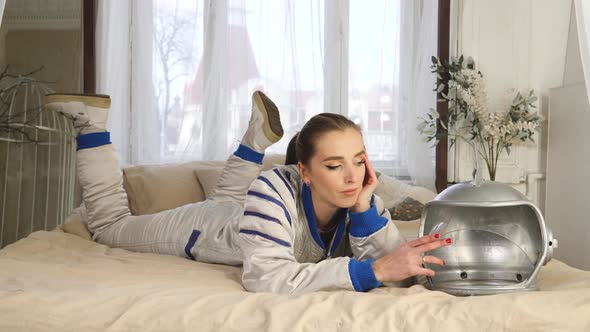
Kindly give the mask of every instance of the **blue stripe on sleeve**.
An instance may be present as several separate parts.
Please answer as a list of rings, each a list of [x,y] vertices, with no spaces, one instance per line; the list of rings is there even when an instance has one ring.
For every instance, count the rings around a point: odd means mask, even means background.
[[[290,224],[292,223],[291,218],[288,211],[282,202],[272,197],[255,191],[249,190],[247,193],[247,195],[255,196],[263,199],[267,200],[276,204],[283,209],[284,212],[289,223]]]
[[[191,260],[195,260],[195,258],[190,251],[196,242],[200,234],[200,231],[194,229],[186,245],[184,250],[186,254]]]
[[[252,211],[244,211],[244,216],[253,216],[270,221],[280,224],[281,224],[280,220],[279,220],[276,218],[269,216],[268,215]]]
[[[77,142],[77,150],[86,149],[97,147],[105,145],[112,144],[110,140],[110,132],[95,132],[81,135],[76,138]]]
[[[289,185],[285,179],[281,174],[277,168],[276,168],[273,170],[282,181],[285,185],[289,191],[292,197],[294,198],[294,194],[292,189],[290,185]]]
[[[373,205],[366,211],[358,213],[350,212],[350,234],[355,237],[366,237],[376,232],[382,228],[387,224],[388,220],[387,218],[380,216],[377,212],[376,207]]]
[[[279,194],[277,190],[274,186],[268,179],[263,176],[259,176],[257,179],[262,181],[267,184],[270,188],[278,194]]]
[[[360,261],[351,258],[348,265],[349,269],[349,274],[355,291],[365,292],[382,285],[382,283],[377,280],[374,271],[372,267],[374,260],[370,259],[364,261]]]
[[[286,247],[290,247],[291,246],[289,242],[284,241],[269,235],[258,231],[246,229],[240,229],[239,233],[248,234],[259,236],[272,241],[278,244]]]

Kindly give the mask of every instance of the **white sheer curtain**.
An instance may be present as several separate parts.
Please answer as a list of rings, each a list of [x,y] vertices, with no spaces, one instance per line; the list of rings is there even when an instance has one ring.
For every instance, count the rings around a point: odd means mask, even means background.
[[[111,107],[107,127],[111,133],[111,140],[116,147],[122,164],[126,164],[130,162],[129,153],[130,149],[129,145],[130,91],[131,82],[130,77],[130,43],[129,34],[131,19],[131,2],[125,1],[106,0],[98,2],[98,12],[96,26],[96,93],[111,95]]]
[[[127,1],[105,0],[98,2],[98,10],[96,32],[96,85],[97,93],[107,94],[111,96],[112,103],[107,126],[111,134],[111,139],[118,151],[122,165],[160,162],[159,148],[160,136],[157,113],[154,103],[154,94],[152,80],[152,12],[152,0],[135,0]]]
[[[583,68],[588,98],[590,99],[590,3],[586,0],[574,0],[579,43],[580,52]]]
[[[270,149],[269,153],[284,153],[289,140],[312,115],[326,111],[347,115],[363,128],[369,156],[378,168],[386,173],[410,179],[421,185],[434,186],[434,169],[432,148],[422,142],[415,129],[416,118],[435,105],[435,96],[431,90],[435,79],[429,72],[430,56],[436,54],[436,1],[380,0],[369,1],[353,0],[268,1],[222,0],[176,0],[126,1],[104,0],[99,2],[99,25],[97,29],[98,81],[99,92],[113,95],[113,107],[108,124],[125,163],[139,164],[201,159],[225,159],[236,147],[249,119],[251,93],[257,89],[265,91],[279,106],[286,133],[284,138]]]
[[[158,21],[156,34],[160,33],[176,22],[187,22],[186,34],[178,39],[192,41],[192,45],[178,50],[176,54],[165,61],[159,56],[155,70],[155,79],[161,90],[158,100],[165,133],[162,156],[168,160],[199,159],[225,159],[237,146],[237,141],[246,129],[250,114],[250,94],[257,89],[265,91],[279,106],[286,131],[285,137],[268,152],[284,153],[289,139],[303,124],[307,118],[321,110],[323,98],[322,55],[324,9],[323,2],[218,0],[174,3],[161,0],[156,3],[159,13],[171,13]],[[173,63],[172,59],[178,59],[174,66],[165,66],[164,62]]]
[[[434,88],[436,77],[430,72],[431,57],[437,54],[438,28],[438,8],[435,1],[427,0],[419,1],[402,1],[401,36],[400,47],[405,48],[400,57],[400,114],[399,123],[402,124],[401,143],[404,147],[401,159],[407,161],[407,167],[409,175],[416,183],[434,190],[435,189],[434,150],[430,147],[431,143],[426,142],[416,129],[419,122],[419,118],[425,116],[425,112],[431,108],[436,108],[436,95]]]
[[[416,184],[434,189],[434,151],[423,139],[417,130],[418,118],[435,106],[436,96],[433,90],[435,78],[430,71],[431,57],[437,54],[437,24],[438,6],[437,1],[427,0],[408,1],[404,0],[394,1],[387,0],[374,1],[350,0],[349,95],[349,118],[358,119],[362,125],[370,158],[379,170],[400,178],[410,179]]]

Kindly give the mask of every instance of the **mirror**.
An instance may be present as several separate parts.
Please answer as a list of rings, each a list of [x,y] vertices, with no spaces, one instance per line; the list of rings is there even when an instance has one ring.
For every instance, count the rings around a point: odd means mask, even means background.
[[[42,102],[44,94],[52,92],[83,93],[83,55],[82,0],[6,0],[0,31],[0,248],[39,230],[52,230],[62,223],[75,205],[75,135],[70,120],[56,113],[44,110]]]

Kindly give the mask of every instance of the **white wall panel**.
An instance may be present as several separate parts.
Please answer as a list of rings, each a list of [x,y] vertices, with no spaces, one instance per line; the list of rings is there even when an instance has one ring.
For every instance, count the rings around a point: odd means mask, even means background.
[[[540,98],[538,106],[543,116],[547,119],[547,104],[548,89],[562,84],[564,71],[567,39],[570,20],[571,0],[465,0],[457,2],[460,9],[457,48],[453,50],[456,55],[462,54],[472,56],[476,62],[477,68],[482,71],[486,83],[490,110],[494,111],[508,109],[516,90],[524,91],[535,89]],[[497,180],[513,184],[515,188],[523,192],[543,209],[545,195],[543,182],[546,165],[547,132],[545,123],[539,135],[535,137],[537,145],[513,146],[510,156],[502,154],[498,167]],[[459,144],[456,150],[450,152],[453,159],[450,165],[450,181],[465,181],[470,179],[473,167],[472,153],[466,144]],[[483,160],[480,164],[480,170],[488,177]]]

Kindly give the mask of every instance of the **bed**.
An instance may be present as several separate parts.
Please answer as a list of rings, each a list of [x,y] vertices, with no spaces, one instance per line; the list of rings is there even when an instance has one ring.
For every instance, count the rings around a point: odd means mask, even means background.
[[[472,297],[457,297],[436,291],[430,291],[420,284],[404,287],[381,287],[366,293],[347,291],[319,292],[297,296],[246,292],[240,284],[241,269],[237,267],[200,263],[177,257],[133,252],[109,247],[91,241],[78,215],[74,214],[65,224],[52,231],[38,231],[0,250],[0,331],[284,331],[590,331],[590,272],[575,269],[555,259],[542,268],[538,281],[539,291]],[[125,180],[133,213],[166,208],[179,202],[156,196],[170,194],[155,177],[173,177],[179,199],[189,200],[202,199],[199,195],[206,195],[220,169],[219,162],[146,167],[132,167],[125,170]],[[409,238],[417,233],[418,222],[414,221],[395,221]],[[432,197],[417,188],[403,187],[404,193],[424,201]],[[197,181],[197,189],[190,187],[186,181]],[[181,182],[187,187],[178,187]]]

